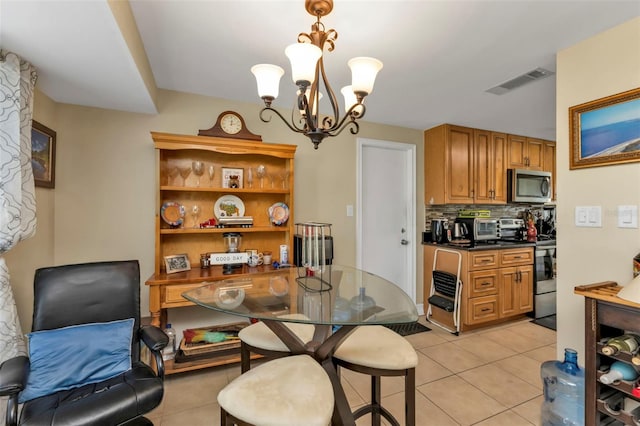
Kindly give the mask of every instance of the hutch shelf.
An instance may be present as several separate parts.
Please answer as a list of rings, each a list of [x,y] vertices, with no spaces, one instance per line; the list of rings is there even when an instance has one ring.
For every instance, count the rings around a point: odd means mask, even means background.
[[[224,275],[222,265],[200,268],[200,256],[204,253],[221,253],[226,251],[223,239],[224,232],[238,232],[242,234],[240,251],[255,249],[261,252],[272,251],[274,260],[278,260],[280,244],[293,248],[294,166],[295,145],[265,143],[257,141],[151,132],[156,152],[156,179],[155,264],[154,273],[145,283],[149,288],[149,307],[152,324],[164,328],[167,322],[167,309],[194,305],[180,296],[183,292],[210,282],[238,276],[276,271],[268,265],[251,268],[245,265],[233,271],[233,275]],[[244,216],[251,216],[254,224],[249,227],[200,228],[200,224],[216,216],[215,211],[222,197],[239,198],[244,209]],[[168,374],[231,363],[239,361],[240,352],[180,363],[169,361],[165,369]],[[186,254],[191,268],[184,272],[167,273],[164,258],[168,256]],[[171,224],[163,219],[161,212],[166,203],[182,206],[185,213],[181,225]],[[269,215],[269,207],[282,202],[288,207],[289,219],[280,225],[273,223]],[[240,175],[238,188],[225,187],[223,168]],[[192,164],[195,160],[204,163],[204,173],[199,177],[193,173]],[[191,215],[194,206],[199,206],[199,216]],[[265,172],[262,178],[257,172],[259,166],[263,166]],[[213,176],[207,172],[213,166]],[[184,170],[184,177],[178,172]]]

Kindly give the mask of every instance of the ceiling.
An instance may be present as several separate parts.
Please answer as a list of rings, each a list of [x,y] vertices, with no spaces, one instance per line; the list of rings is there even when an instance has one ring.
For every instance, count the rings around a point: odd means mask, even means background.
[[[334,52],[324,53],[327,75],[337,96],[341,87],[351,83],[347,60],[356,56],[374,56],[385,64],[367,101],[366,121],[423,130],[445,122],[555,140],[555,76],[547,77],[502,95],[487,94],[485,90],[539,67],[556,72],[555,53],[640,15],[640,0],[566,0],[467,0],[432,1],[386,0],[335,0],[333,12],[322,20],[327,29],[334,28],[339,34]],[[272,1],[222,0],[128,0],[158,88],[204,95],[261,105],[250,66],[259,63],[274,63],[286,69],[274,107],[290,109],[294,102],[294,89],[284,48],[295,41],[300,32],[308,33],[315,18],[305,12],[303,0]],[[37,87],[57,102],[152,114],[158,112],[133,54],[107,0],[62,1],[1,0],[0,5],[0,46],[31,62],[39,72]]]

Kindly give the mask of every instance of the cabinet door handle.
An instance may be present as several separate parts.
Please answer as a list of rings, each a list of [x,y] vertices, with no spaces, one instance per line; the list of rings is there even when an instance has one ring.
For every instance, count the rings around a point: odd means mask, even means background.
[[[492,310],[489,308],[485,308],[481,309],[481,312],[486,312]]]
[[[523,257],[521,256],[514,256],[514,259],[520,259]]]
[[[487,286],[491,285],[491,282],[483,282],[482,281],[481,286]]]

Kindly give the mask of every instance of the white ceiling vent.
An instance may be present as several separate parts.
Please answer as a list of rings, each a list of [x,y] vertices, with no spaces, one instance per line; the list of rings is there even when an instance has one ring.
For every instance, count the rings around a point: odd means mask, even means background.
[[[554,74],[554,72],[541,68],[537,68],[524,74],[514,78],[499,85],[486,90],[486,92],[498,95],[501,95],[529,83],[545,78]]]

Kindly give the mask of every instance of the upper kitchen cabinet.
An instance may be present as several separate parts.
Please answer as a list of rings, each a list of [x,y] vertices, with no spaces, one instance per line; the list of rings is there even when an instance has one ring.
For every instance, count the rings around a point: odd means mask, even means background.
[[[506,183],[506,170],[505,161],[507,138],[507,134],[480,130],[474,130],[474,202],[481,204],[503,204],[507,202]]]
[[[543,170],[544,160],[544,141],[543,140],[514,135],[508,135],[508,157],[507,168],[512,169]]]
[[[552,187],[552,199],[554,202],[557,198],[556,195],[556,143],[551,141],[544,141],[543,150],[543,171],[547,171],[552,173],[552,179],[551,177]]]
[[[506,135],[482,130],[446,124],[424,131],[425,151],[425,201],[430,204],[466,204],[470,203],[489,204],[506,204],[506,170],[505,165]]]

